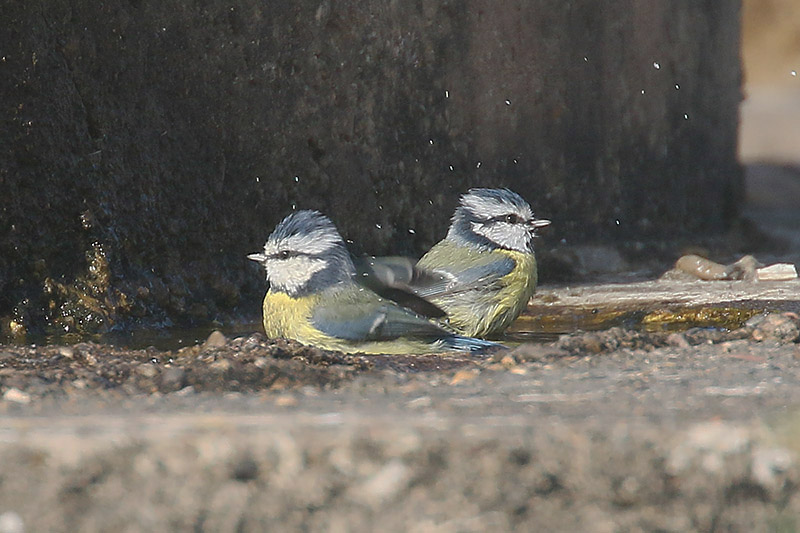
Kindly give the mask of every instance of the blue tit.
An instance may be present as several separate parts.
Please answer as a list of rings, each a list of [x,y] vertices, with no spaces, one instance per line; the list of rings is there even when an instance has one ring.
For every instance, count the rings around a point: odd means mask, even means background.
[[[268,239],[261,253],[252,254],[247,257],[262,264],[266,269],[269,288],[263,302],[263,324],[267,336],[289,338],[318,348],[352,353],[407,354],[434,353],[448,351],[481,351],[503,345],[461,336],[448,331],[409,310],[381,297],[355,281],[356,270],[342,238],[330,220],[319,212],[305,210],[292,213],[279,223]]]
[[[444,324],[455,332],[473,337],[495,336],[501,333],[519,316],[533,294],[537,281],[537,268],[533,245],[536,230],[550,224],[549,220],[535,218],[529,204],[517,194],[507,189],[473,188],[461,196],[446,237],[427,252],[416,264],[416,269],[426,273],[419,282],[410,281],[412,290],[446,312]]]

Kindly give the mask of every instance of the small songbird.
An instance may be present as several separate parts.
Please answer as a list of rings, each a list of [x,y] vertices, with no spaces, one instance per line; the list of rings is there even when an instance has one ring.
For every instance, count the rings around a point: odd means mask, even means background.
[[[495,336],[504,331],[519,315],[526,306],[534,291],[537,281],[537,269],[533,245],[536,230],[550,224],[549,220],[535,218],[529,204],[517,194],[507,189],[472,188],[461,197],[446,237],[430,249],[417,263],[415,269],[425,273],[426,282],[410,284],[415,293],[433,303],[448,315],[444,320],[447,327],[460,334],[475,337]]]
[[[452,351],[480,351],[503,346],[486,340],[468,338],[450,332],[409,310],[381,297],[355,281],[356,270],[342,238],[331,221],[317,211],[303,210],[291,214],[279,223],[268,239],[262,252],[248,255],[249,259],[259,262],[265,267],[270,285],[263,302],[263,324],[267,336],[289,338],[319,348],[353,353],[412,354]]]

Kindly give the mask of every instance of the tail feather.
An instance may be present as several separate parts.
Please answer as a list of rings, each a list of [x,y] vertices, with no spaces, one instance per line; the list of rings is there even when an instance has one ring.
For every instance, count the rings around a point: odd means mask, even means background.
[[[482,354],[489,350],[498,349],[504,349],[507,347],[502,344],[481,339],[457,335],[453,335],[442,339],[442,347],[448,350],[467,352],[478,354]]]

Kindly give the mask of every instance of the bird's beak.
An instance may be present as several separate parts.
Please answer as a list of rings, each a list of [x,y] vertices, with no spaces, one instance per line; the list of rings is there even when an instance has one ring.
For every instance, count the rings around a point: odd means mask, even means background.
[[[267,258],[265,254],[259,253],[254,253],[247,256],[248,259],[262,263],[264,263],[265,262]]]
[[[551,224],[551,221],[546,219],[535,219],[529,222],[529,224],[531,230],[535,230],[539,228],[547,226]]]

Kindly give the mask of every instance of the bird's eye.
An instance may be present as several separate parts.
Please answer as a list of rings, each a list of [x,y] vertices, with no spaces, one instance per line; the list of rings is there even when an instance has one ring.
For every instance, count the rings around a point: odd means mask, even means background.
[[[506,214],[504,218],[506,223],[514,224],[518,222],[519,221],[519,217],[515,214]]]
[[[283,250],[279,252],[278,253],[278,257],[281,259],[287,259],[291,256],[291,252],[288,250]]]

